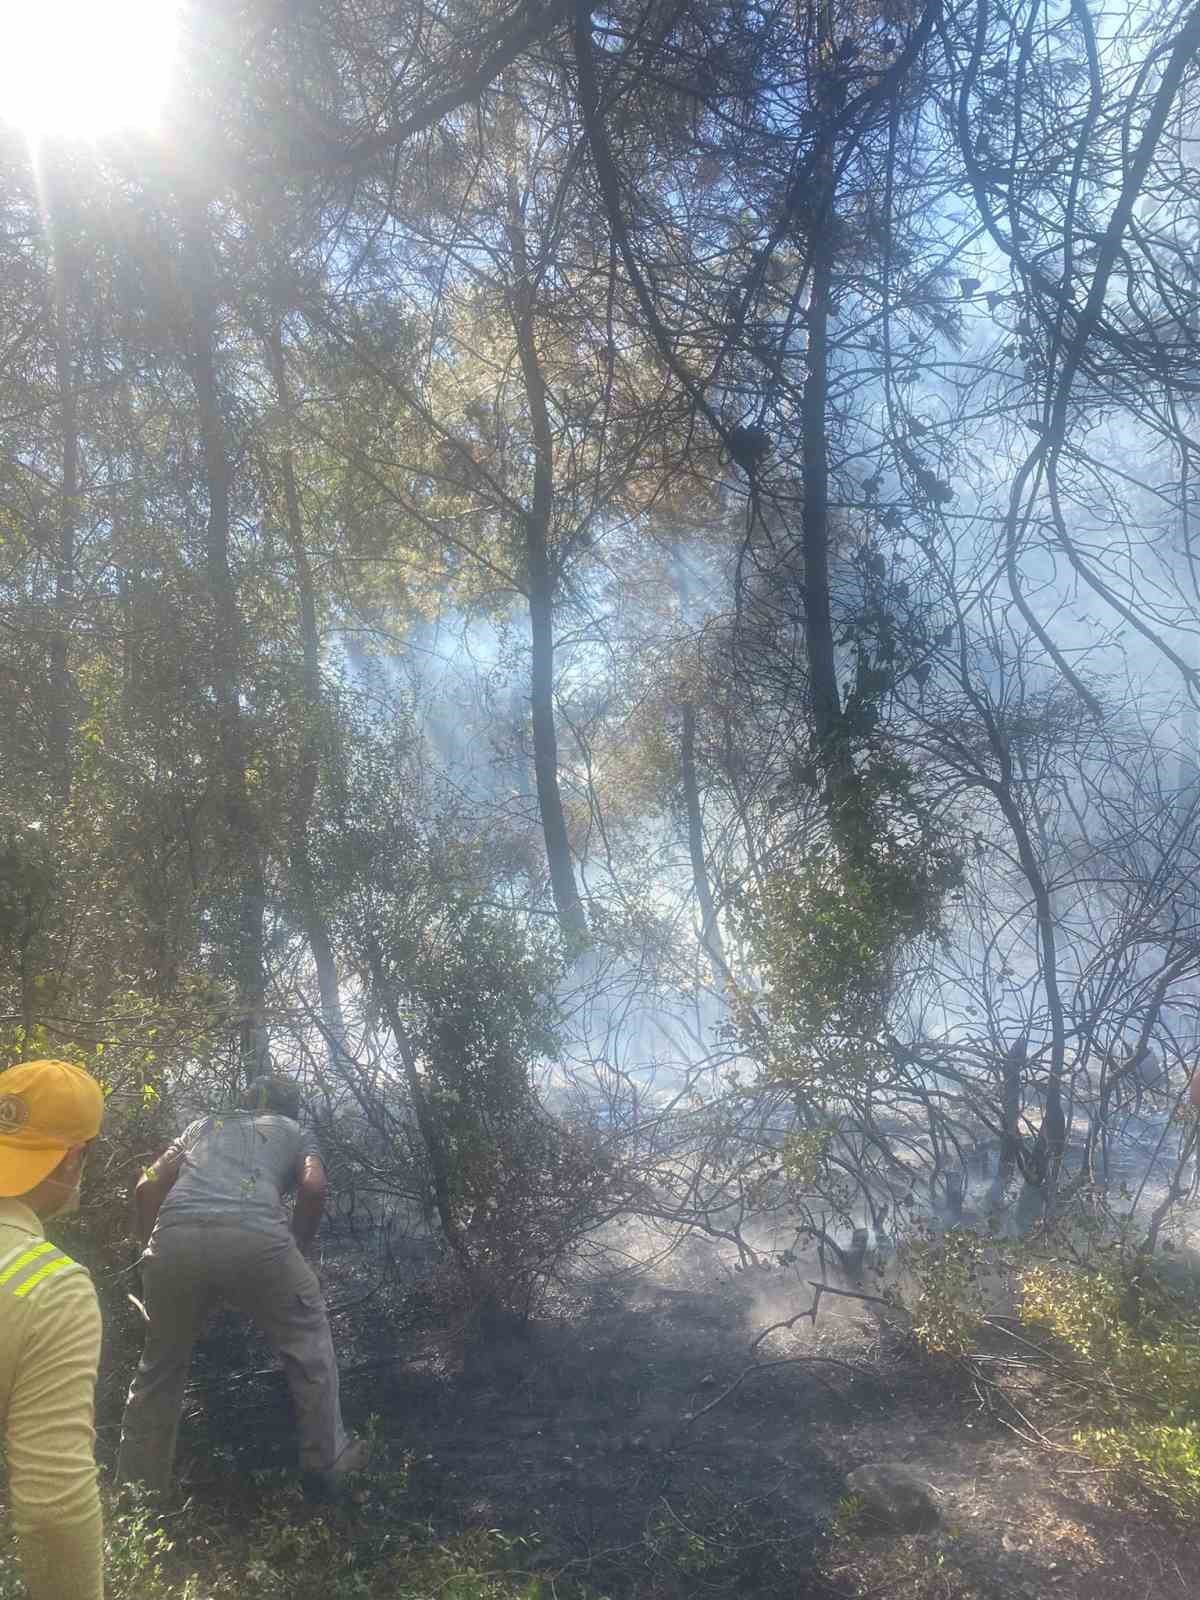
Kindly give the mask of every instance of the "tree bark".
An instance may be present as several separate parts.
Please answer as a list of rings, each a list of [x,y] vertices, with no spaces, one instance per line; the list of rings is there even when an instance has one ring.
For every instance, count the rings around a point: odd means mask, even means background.
[[[198,407],[208,512],[205,542],[207,578],[214,614],[211,680],[216,703],[222,772],[223,806],[231,866],[239,884],[237,926],[232,964],[237,985],[242,1072],[248,1076],[266,1069],[268,1059],[265,1002],[266,981],[263,957],[265,910],[264,862],[259,823],[249,797],[246,771],[248,751],[240,695],[242,660],[241,633],[236,584],[230,564],[232,472],[215,364],[217,295],[210,240],[202,213],[190,219],[185,241],[190,294],[190,371]]]
[[[806,356],[806,375],[802,399],[802,467],[803,473],[802,546],[804,573],[806,654],[809,671],[811,706],[817,743],[827,763],[832,760],[841,725],[841,706],[836,674],[829,585],[829,509],[827,448],[826,439],[828,384],[828,326],[833,260],[827,225],[819,225],[815,241]]]
[[[557,579],[551,548],[553,505],[553,447],[545,383],[536,347],[533,312],[534,290],[529,271],[524,226],[514,184],[509,185],[509,234],[514,270],[511,299],[514,328],[530,416],[534,453],[533,499],[524,516],[526,574],[531,632],[531,667],[530,690],[536,788],[552,891],[560,924],[568,938],[586,939],[589,927],[576,882],[558,778],[558,761],[554,703],[554,653],[553,608]]]
[[[1049,888],[1040,868],[1030,835],[1014,792],[1011,756],[1005,740],[993,729],[991,740],[1001,768],[1001,779],[989,786],[1015,840],[1019,862],[1033,897],[1039,937],[1040,974],[1045,991],[1051,1028],[1051,1049],[1042,1119],[1033,1150],[1038,1183],[1044,1192],[1046,1206],[1053,1208],[1066,1141],[1066,1123],[1063,1102],[1063,1089],[1066,1064],[1066,1022],[1058,975],[1056,923]]]
[[[822,760],[835,778],[843,764],[839,747],[842,720],[831,616],[829,569],[830,533],[827,442],[829,377],[829,323],[835,256],[833,225],[835,172],[832,128],[838,96],[832,77],[833,46],[827,4],[818,5],[816,45],[819,111],[829,127],[814,158],[815,220],[812,241],[812,269],[804,384],[801,407],[802,453],[802,551],[804,567],[805,635],[814,731]]]
[[[1022,1104],[1023,1077],[1027,1056],[1027,1040],[1022,1036],[1014,1042],[1001,1061],[1001,1138],[998,1173],[998,1183],[1001,1193],[1014,1174],[1021,1148],[1020,1123]]]
[[[693,881],[701,916],[701,944],[719,977],[724,981],[730,977],[709,879],[695,758],[696,712],[694,703],[687,701],[681,707],[682,723],[681,746],[681,781],[687,817],[688,842]]]
[[[319,739],[323,700],[320,670],[320,646],[314,584],[306,547],[292,440],[292,420],[281,329],[277,323],[265,338],[268,361],[284,423],[285,441],[280,461],[285,507],[285,532],[296,575],[302,645],[303,737],[295,794],[289,817],[289,869],[303,924],[316,968],[323,1024],[331,1069],[338,1071],[345,1035],[335,954],[327,922],[319,906],[309,844],[309,828],[320,776]]]
[[[368,956],[375,993],[396,1044],[418,1127],[428,1160],[435,1207],[446,1239],[468,1282],[475,1285],[476,1276],[473,1258],[455,1211],[451,1189],[450,1160],[434,1110],[425,1091],[413,1043],[403,1023],[395,997],[386,975],[382,955],[373,939],[368,936]]]
[[[55,376],[62,433],[62,474],[55,545],[55,622],[50,639],[50,668],[51,690],[50,731],[53,793],[62,810],[70,801],[74,772],[74,708],[69,656],[71,617],[75,599],[75,570],[79,483],[79,450],[78,395],[71,340],[72,307],[76,296],[76,262],[65,219],[60,214],[53,223],[53,252],[55,347]]]

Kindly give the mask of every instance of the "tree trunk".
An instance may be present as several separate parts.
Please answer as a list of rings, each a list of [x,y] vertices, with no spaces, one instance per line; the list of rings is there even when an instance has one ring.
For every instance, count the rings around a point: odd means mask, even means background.
[[[839,749],[842,717],[836,670],[829,587],[829,507],[827,438],[829,377],[829,323],[835,256],[834,223],[835,168],[832,126],[839,97],[833,75],[833,45],[827,4],[818,5],[815,46],[819,113],[827,124],[814,157],[815,226],[813,230],[811,290],[808,311],[804,385],[801,408],[802,450],[802,551],[804,567],[805,633],[812,713],[818,750],[835,783],[843,764],[843,754]]]
[[[1001,1192],[1014,1175],[1020,1150],[1020,1121],[1022,1106],[1023,1075],[1027,1057],[1027,1041],[1022,1037],[1015,1041],[1002,1060],[1001,1109],[1001,1125],[1002,1129],[997,1183]]]
[[[689,853],[695,891],[701,915],[701,944],[719,977],[724,981],[730,977],[709,879],[695,758],[696,709],[691,701],[682,704],[681,781],[687,817]]]
[[[1001,770],[1000,780],[989,785],[1013,836],[1020,864],[1033,897],[1039,936],[1040,973],[1045,991],[1051,1030],[1051,1050],[1042,1120],[1033,1149],[1037,1185],[1042,1189],[1047,1207],[1053,1210],[1066,1141],[1066,1124],[1063,1103],[1063,1090],[1066,1061],[1066,1022],[1058,978],[1056,923],[1048,885],[1039,865],[1031,836],[1014,793],[1012,759],[1005,740],[993,732],[992,742]]]
[[[382,955],[374,941],[368,936],[368,955],[374,992],[396,1043],[419,1131],[428,1161],[435,1206],[446,1240],[467,1280],[474,1287],[477,1276],[472,1254],[455,1212],[451,1188],[450,1158],[436,1117],[425,1091],[412,1041],[403,1023],[395,997],[386,975]]]
[[[322,1019],[331,1069],[337,1072],[346,1029],[340,1003],[336,958],[327,923],[318,902],[309,846],[309,828],[319,780],[319,737],[323,699],[320,672],[320,647],[314,586],[305,543],[292,440],[292,423],[281,330],[277,324],[266,337],[267,355],[286,432],[280,463],[285,503],[285,531],[296,574],[302,644],[302,677],[304,730],[295,797],[289,815],[289,866],[293,889],[316,968]]]
[[[50,752],[53,772],[52,789],[61,811],[69,804],[74,772],[74,709],[69,657],[71,618],[75,597],[75,569],[79,484],[78,394],[71,342],[71,318],[76,286],[76,260],[61,215],[53,224],[53,253],[55,340],[55,375],[62,435],[62,472],[55,554],[55,622],[50,639]]]
[[[833,263],[827,227],[819,225],[815,242],[806,357],[806,376],[802,398],[803,472],[802,540],[805,602],[805,635],[814,731],[825,761],[836,764],[834,747],[841,729],[841,705],[837,682],[829,586],[829,514],[826,428],[828,387],[828,322]]]
[[[528,268],[523,220],[513,183],[509,182],[509,234],[515,274],[511,298],[513,322],[530,415],[534,452],[534,481],[532,501],[524,517],[527,584],[531,631],[531,675],[530,688],[536,787],[553,896],[563,933],[576,940],[587,938],[588,923],[576,882],[558,778],[558,761],[553,692],[554,682],[553,605],[557,579],[551,552],[553,501],[553,447],[545,384],[535,343],[533,311],[534,291]]]
[[[217,296],[210,241],[202,214],[192,219],[185,242],[191,295],[190,370],[198,407],[207,498],[206,561],[208,583],[215,616],[211,678],[217,712],[224,813],[230,864],[239,884],[236,942],[232,962],[237,988],[242,1071],[247,1076],[265,1070],[268,1062],[263,951],[265,911],[264,862],[258,821],[249,797],[246,772],[247,742],[240,700],[241,636],[236,587],[230,563],[232,467],[229,458],[215,365]]]
[[[694,888],[701,917],[700,942],[719,979],[727,984],[731,976],[725,957],[723,941],[713,898],[706,854],[703,822],[695,757],[696,709],[694,701],[687,699],[680,704],[682,724],[680,758],[681,784],[686,816],[689,854]],[[686,563],[679,547],[673,549],[672,570],[678,601],[681,624],[686,628],[690,626],[690,582]]]

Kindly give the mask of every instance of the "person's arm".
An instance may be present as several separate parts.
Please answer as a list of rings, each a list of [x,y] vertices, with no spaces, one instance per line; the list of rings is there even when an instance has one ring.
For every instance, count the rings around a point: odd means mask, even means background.
[[[176,1143],[169,1147],[142,1175],[138,1181],[134,1194],[135,1227],[140,1244],[144,1248],[148,1242],[163,1202],[173,1186],[181,1170],[185,1151]]]
[[[101,1342],[101,1321],[95,1291],[86,1275],[73,1269],[59,1281],[48,1280],[42,1289],[11,1391],[6,1429],[12,1518],[31,1600],[103,1600],[103,1533],[94,1457],[94,1394]]]
[[[319,1156],[307,1154],[302,1157],[297,1183],[292,1223],[292,1232],[300,1251],[308,1252],[314,1242],[324,1210],[328,1186],[324,1165]]]

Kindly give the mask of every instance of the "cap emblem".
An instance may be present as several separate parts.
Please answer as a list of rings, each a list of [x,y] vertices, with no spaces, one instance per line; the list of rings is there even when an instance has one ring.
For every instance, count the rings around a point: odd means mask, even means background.
[[[29,1121],[29,1108],[25,1099],[17,1094],[0,1095],[0,1135],[15,1132]]]

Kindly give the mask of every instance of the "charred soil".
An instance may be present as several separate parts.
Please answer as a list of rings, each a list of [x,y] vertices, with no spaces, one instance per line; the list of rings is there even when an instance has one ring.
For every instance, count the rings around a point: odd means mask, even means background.
[[[1070,1450],[1068,1418],[1038,1439],[1023,1422],[1021,1387],[979,1389],[955,1364],[931,1362],[862,1302],[826,1300],[816,1323],[774,1333],[750,1351],[762,1329],[810,1298],[795,1276],[729,1270],[701,1250],[655,1275],[561,1291],[523,1330],[480,1334],[449,1319],[421,1292],[367,1291],[361,1273],[344,1262],[327,1273],[341,1356],[346,1420],[373,1440],[373,1468],[336,1508],[305,1508],[291,1490],[289,1515],[315,1517],[350,1551],[402,1542],[418,1527],[431,1539],[492,1536],[514,1551],[532,1594],[671,1600],[685,1596],[891,1597],[899,1600],[995,1600],[1048,1595],[1094,1600],[1132,1593],[1160,1600],[1200,1590],[1200,1552],[1191,1533],[1136,1502]],[[233,1529],[270,1509],[294,1479],[294,1448],[283,1380],[239,1323],[219,1317],[199,1345],[181,1444],[181,1478],[199,1527]],[[932,1533],[864,1537],[845,1480],[854,1467],[880,1461],[904,1463],[931,1486],[941,1515]],[[115,1373],[103,1396],[102,1438],[112,1444],[120,1384]]]

